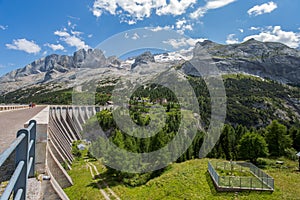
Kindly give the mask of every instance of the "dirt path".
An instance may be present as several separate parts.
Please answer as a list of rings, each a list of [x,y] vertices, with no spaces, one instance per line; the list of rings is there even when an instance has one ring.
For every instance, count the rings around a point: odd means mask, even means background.
[[[18,130],[23,128],[25,123],[32,118],[42,110],[46,107],[44,106],[37,106],[39,107],[25,109],[0,112],[0,153],[1,153],[13,142],[16,137],[16,134]]]
[[[98,182],[97,185],[100,190],[100,191],[106,200],[110,200],[110,196],[113,196],[113,199],[120,200],[121,200],[116,194],[108,185],[105,181],[102,181],[102,182],[105,186],[109,192],[111,194],[107,194],[100,184]],[[89,162],[87,162],[87,164],[90,170],[91,174],[93,178],[96,176],[100,177],[100,174],[96,166],[93,164]],[[94,169],[94,173],[93,171]]]
[[[108,194],[104,191],[100,184],[97,183],[97,187],[98,187],[101,193],[106,200],[110,200],[110,198]],[[92,177],[94,178],[95,177],[92,167],[88,162],[87,165],[90,171]]]

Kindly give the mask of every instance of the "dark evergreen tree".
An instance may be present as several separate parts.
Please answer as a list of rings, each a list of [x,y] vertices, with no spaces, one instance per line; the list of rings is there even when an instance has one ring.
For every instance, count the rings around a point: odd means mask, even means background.
[[[242,159],[250,160],[251,162],[256,163],[257,158],[262,157],[264,157],[268,155],[268,151],[267,144],[265,140],[262,136],[257,133],[253,133],[247,132],[249,133],[244,134],[239,142],[238,148],[239,156]]]
[[[274,120],[266,129],[265,138],[268,145],[270,156],[277,157],[285,155],[285,150],[289,148],[291,148],[292,142],[292,141],[287,132],[287,127],[281,124],[276,120]]]

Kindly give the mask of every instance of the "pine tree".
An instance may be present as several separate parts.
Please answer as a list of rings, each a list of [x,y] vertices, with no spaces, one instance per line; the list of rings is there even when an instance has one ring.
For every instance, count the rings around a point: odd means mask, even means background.
[[[238,148],[239,156],[240,158],[244,159],[248,159],[255,164],[258,157],[263,157],[268,155],[268,151],[267,144],[265,140],[262,136],[257,133],[253,133],[247,132],[249,133],[244,134],[239,142]]]
[[[300,149],[300,129],[295,126],[292,126],[289,130],[289,134],[293,142],[292,147],[293,145],[293,148],[297,150],[299,153]]]
[[[271,156],[277,157],[285,155],[285,149],[291,148],[292,142],[292,141],[288,134],[287,133],[287,127],[281,124],[276,120],[274,120],[268,127],[267,125],[265,137],[268,147],[270,155]]]

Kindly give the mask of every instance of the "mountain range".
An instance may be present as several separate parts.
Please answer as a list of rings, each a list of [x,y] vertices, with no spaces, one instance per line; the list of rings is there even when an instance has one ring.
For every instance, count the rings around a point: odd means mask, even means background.
[[[284,44],[271,42],[262,42],[251,39],[243,43],[227,45],[218,44],[208,40],[202,42],[198,42],[193,49],[153,55],[152,53],[146,52],[136,57],[121,60],[116,57],[105,57],[104,53],[98,49],[82,49],[76,52],[71,56],[53,54],[35,61],[22,68],[13,71],[4,75],[0,79],[0,89],[1,93],[11,92],[21,88],[26,88],[45,84],[49,87],[54,87],[58,85],[62,88],[68,88],[73,87],[80,82],[86,82],[95,79],[116,79],[122,76],[133,75],[146,77],[151,75],[168,69],[175,66],[182,72],[188,75],[199,76],[199,74],[189,62],[191,59],[196,58],[215,65],[222,74],[238,74],[240,73],[253,75],[283,83],[295,85],[300,85],[300,51],[296,49],[290,48]],[[205,51],[210,58],[208,60],[202,56],[199,52]]]

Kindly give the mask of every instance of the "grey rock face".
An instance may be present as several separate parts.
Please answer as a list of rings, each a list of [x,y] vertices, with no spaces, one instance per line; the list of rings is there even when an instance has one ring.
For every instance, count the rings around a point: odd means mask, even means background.
[[[19,88],[22,86],[24,87],[29,85],[43,83],[54,80],[55,78],[66,75],[68,73],[74,71],[79,68],[90,68],[94,69],[102,67],[107,67],[109,61],[105,57],[102,51],[98,49],[92,49],[86,50],[82,49],[76,52],[75,52],[73,56],[59,55],[55,54],[39,59],[24,67],[13,71],[5,75],[0,78],[0,92],[4,92],[13,90]],[[114,66],[119,64],[115,58],[114,61]]]
[[[74,53],[73,59],[74,61],[74,65],[79,68],[94,68],[105,67],[107,64],[107,60],[104,55],[102,51],[98,49],[92,49],[84,50],[86,49],[82,49]]]
[[[217,66],[221,73],[247,73],[265,78],[269,78],[281,82],[285,83],[300,84],[300,51],[290,48],[284,44],[269,42],[260,42],[252,39],[240,44],[226,45],[217,44],[210,41],[198,42],[194,50],[194,58],[196,59],[210,61],[207,65],[214,64]],[[189,63],[183,65],[182,70],[187,74],[198,75]],[[209,60],[204,56],[210,56]]]
[[[133,69],[139,65],[144,64],[148,64],[148,62],[155,62],[155,60],[154,55],[150,54],[152,53],[148,51],[144,53],[137,57],[136,58],[134,63],[132,64],[131,69]]]

